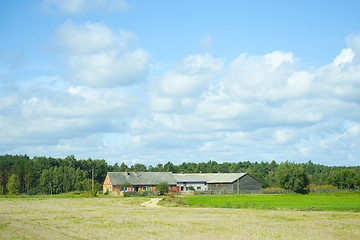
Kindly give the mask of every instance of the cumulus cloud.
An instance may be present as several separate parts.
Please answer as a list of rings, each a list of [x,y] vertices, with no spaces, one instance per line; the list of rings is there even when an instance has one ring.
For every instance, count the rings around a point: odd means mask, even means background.
[[[0,132],[0,139],[1,151],[6,151],[9,145],[16,146],[57,145],[61,139],[84,138],[94,134],[102,134],[108,132],[123,132],[127,121],[134,113],[133,106],[138,104],[138,100],[130,94],[124,89],[93,89],[85,87],[69,88],[67,92],[61,91],[52,91],[46,88],[34,86],[29,89],[25,89],[21,91],[8,96],[0,97],[0,113],[1,117]]]
[[[208,89],[210,84],[214,79],[217,74],[221,72],[223,68],[223,64],[221,60],[215,58],[208,54],[204,55],[193,55],[188,57],[179,63],[174,70],[166,73],[156,82],[154,87],[159,95],[170,97],[193,97],[197,96]]]
[[[347,37],[347,42],[350,48],[356,53],[359,58],[360,56],[360,35],[358,34],[352,34]]]
[[[94,87],[110,87],[120,85],[126,85],[138,82],[146,76],[148,65],[148,53],[141,49],[134,49],[133,45],[138,41],[134,33],[124,31],[114,32],[105,25],[101,23],[87,23],[78,25],[69,20],[57,29],[56,34],[57,42],[67,50],[69,72],[74,78],[76,83]]]
[[[59,12],[63,14],[78,14],[93,11],[107,12],[120,11],[125,11],[129,9],[129,4],[124,0],[44,0],[42,3],[42,7],[44,11],[50,13],[55,12]]]
[[[236,160],[283,160],[306,161],[311,159],[321,163],[341,164],[340,160],[353,164],[355,157],[360,155],[355,143],[359,140],[360,108],[359,103],[360,65],[356,58],[354,43],[339,53],[330,64],[311,71],[300,69],[296,59],[292,53],[278,51],[258,56],[240,55],[228,64],[215,64],[210,66],[222,66],[215,71],[216,81],[208,81],[199,88],[189,77],[203,72],[196,70],[208,65],[202,54],[196,64],[183,64],[187,62],[194,63],[192,56],[183,61],[173,70],[164,74],[153,86],[157,91],[151,89],[152,99],[150,116],[141,124],[150,133],[155,132],[160,134],[141,135],[141,131],[137,132],[138,146],[146,147],[151,142],[155,142],[159,145],[167,146],[165,136],[172,138],[178,134],[182,135],[173,143],[180,145],[188,141],[183,150],[187,154],[180,154],[183,159],[191,158],[191,154],[201,153],[203,158],[228,160],[240,155]],[[190,98],[191,105],[186,111],[179,111],[183,106],[178,102]],[[326,160],[323,156],[328,156],[327,152],[332,152]],[[199,83],[203,78],[196,76]],[[196,91],[192,92],[189,83]],[[342,154],[345,148],[348,154]]]
[[[54,78],[30,80],[11,93],[0,94],[0,153],[46,153],[46,148],[55,153],[76,154],[80,156],[107,158],[111,163],[124,161],[128,163],[139,162],[150,164],[171,161],[179,163],[183,161],[241,161],[245,160],[256,161],[305,161],[312,160],[317,163],[341,165],[358,164],[360,135],[360,64],[356,47],[358,37],[352,37],[349,41],[349,46],[340,51],[329,64],[316,69],[300,69],[297,58],[290,52],[276,51],[261,55],[239,54],[236,58],[226,61],[209,54],[197,54],[186,57],[160,76],[151,76],[146,83],[139,81],[146,73],[147,63],[147,53],[136,47],[136,34],[122,31],[115,32],[102,23],[75,24],[70,20],[56,30],[57,41],[66,50],[67,64],[71,77],[75,78],[75,84],[58,84],[65,79]],[[117,140],[109,141],[109,134],[113,134]],[[128,85],[137,82],[140,86]]]

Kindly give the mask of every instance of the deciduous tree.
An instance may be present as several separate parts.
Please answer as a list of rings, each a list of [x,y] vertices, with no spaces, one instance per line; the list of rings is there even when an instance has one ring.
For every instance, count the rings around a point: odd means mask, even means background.
[[[303,168],[294,168],[296,167],[284,170],[279,171],[279,178],[280,186],[286,189],[293,190],[294,192],[301,193],[305,193],[306,189],[309,185],[309,179],[306,173]]]
[[[9,179],[8,183],[7,184],[7,190],[10,195],[14,195],[19,194],[20,187],[20,183],[18,179],[18,176],[16,174],[12,174]]]

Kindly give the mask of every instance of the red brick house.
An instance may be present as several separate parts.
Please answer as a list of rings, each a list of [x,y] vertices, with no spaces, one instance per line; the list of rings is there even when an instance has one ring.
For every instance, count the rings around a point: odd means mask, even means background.
[[[112,193],[120,192],[151,191],[156,191],[156,186],[162,182],[166,182],[169,186],[169,193],[175,193],[179,192],[179,188],[175,179],[171,172],[131,172],[125,171],[127,172],[108,172],[104,181],[103,186],[103,190],[105,193],[108,189]]]

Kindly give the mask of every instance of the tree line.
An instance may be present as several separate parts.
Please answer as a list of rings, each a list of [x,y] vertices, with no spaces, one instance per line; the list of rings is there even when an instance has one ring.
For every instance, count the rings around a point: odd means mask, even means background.
[[[318,185],[333,185],[343,189],[355,189],[360,187],[360,166],[347,167],[343,166],[327,166],[314,163],[310,161],[303,163],[295,163],[287,161],[279,163],[274,161],[268,162],[254,162],[246,161],[234,163],[227,162],[219,163],[211,160],[207,162],[198,163],[184,162],[178,165],[171,163],[170,161],[165,164],[160,163],[155,166],[138,163],[129,166],[124,163],[111,165],[104,160],[95,159],[78,160],[73,156],[69,156],[65,158],[39,157],[35,157],[31,158],[26,155],[1,155],[0,160],[0,194],[5,194],[9,193],[14,194],[55,194],[74,191],[90,191],[92,185],[91,178],[92,170],[94,170],[95,189],[100,191],[107,172],[137,171],[185,173],[215,173],[219,172],[226,173],[248,172],[253,176],[261,181],[263,188],[272,187],[281,187],[287,189],[294,189],[298,186],[303,187],[304,183]]]

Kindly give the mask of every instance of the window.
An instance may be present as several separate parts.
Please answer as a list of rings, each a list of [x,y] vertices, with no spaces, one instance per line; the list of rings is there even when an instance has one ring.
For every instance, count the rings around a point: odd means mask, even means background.
[[[112,191],[112,189],[113,188],[109,187],[109,191]]]
[[[197,190],[201,190],[201,187],[197,187]]]

